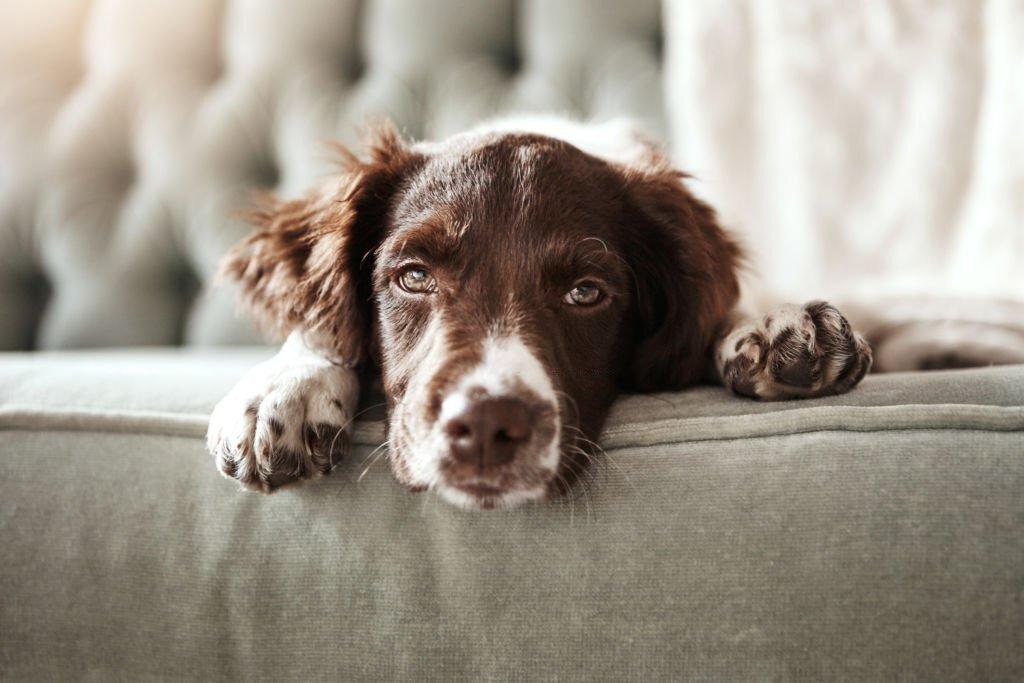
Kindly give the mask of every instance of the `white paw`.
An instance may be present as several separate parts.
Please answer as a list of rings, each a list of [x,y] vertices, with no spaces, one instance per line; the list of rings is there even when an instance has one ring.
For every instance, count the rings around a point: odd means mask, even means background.
[[[239,482],[243,488],[269,493],[283,485],[317,477],[329,472],[348,448],[348,427],[357,403],[358,379],[355,371],[318,359],[290,359],[274,358],[250,370],[212,412],[206,443],[222,474]]]
[[[856,386],[868,371],[872,362],[872,350],[862,336],[853,331],[841,312],[826,302],[814,301],[801,306],[789,305],[778,308],[759,321],[740,326],[733,330],[720,345],[716,361],[724,384],[737,394],[768,400],[803,397],[811,397],[844,393]]]

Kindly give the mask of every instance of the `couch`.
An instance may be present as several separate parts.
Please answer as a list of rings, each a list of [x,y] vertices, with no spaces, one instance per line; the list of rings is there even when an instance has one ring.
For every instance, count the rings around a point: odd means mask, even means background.
[[[0,673],[3,679],[517,680],[522,679],[1021,679],[1024,670],[1024,366],[873,375],[848,396],[767,404],[733,398],[716,386],[619,400],[600,441],[607,454],[581,485],[564,499],[503,513],[468,513],[395,485],[382,459],[383,425],[373,410],[355,426],[353,449],[330,477],[269,496],[243,493],[216,472],[203,441],[209,410],[246,369],[273,352],[233,310],[231,292],[213,283],[218,256],[248,229],[234,214],[254,186],[293,194],[330,169],[320,139],[354,140],[356,124],[385,113],[413,137],[443,135],[502,110],[553,110],[588,116],[632,115],[663,139],[671,135],[664,107],[662,14],[656,2],[303,1],[299,2],[179,0],[89,3],[28,0],[0,7],[0,363]]]

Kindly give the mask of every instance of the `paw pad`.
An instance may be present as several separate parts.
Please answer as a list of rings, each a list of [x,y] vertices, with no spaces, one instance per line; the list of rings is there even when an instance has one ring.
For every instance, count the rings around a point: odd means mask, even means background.
[[[216,407],[212,415],[208,435],[208,446],[222,474],[239,482],[242,488],[270,493],[283,486],[324,475],[330,472],[350,446],[346,430],[349,414],[346,405],[354,406],[358,381],[351,370],[328,365],[255,368]]]
[[[759,323],[748,325],[748,329],[730,334],[737,339],[720,360],[720,369],[724,383],[736,393],[757,398],[773,399],[820,396],[846,392],[857,384],[871,367],[871,349],[861,336],[854,332],[840,311],[826,302],[814,301],[802,307],[786,306],[772,312]]]

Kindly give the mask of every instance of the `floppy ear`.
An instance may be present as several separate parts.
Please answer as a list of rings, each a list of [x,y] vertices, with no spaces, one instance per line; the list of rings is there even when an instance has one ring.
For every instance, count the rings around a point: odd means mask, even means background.
[[[368,161],[362,161],[339,145],[343,160],[342,174],[303,199],[289,200],[267,197],[247,217],[259,228],[228,252],[221,264],[221,274],[240,283],[240,298],[262,326],[281,336],[297,328],[311,334],[349,364],[366,360],[372,337],[370,329],[373,317],[370,256],[383,239],[389,200],[416,156],[405,146],[389,123],[374,133]]]
[[[741,258],[740,246],[718,225],[714,210],[691,194],[683,184],[684,174],[670,167],[666,160],[659,160],[654,170],[631,170],[626,173],[626,200],[635,219],[627,237],[632,269],[637,279],[636,333],[633,357],[627,384],[634,390],[647,391],[679,389],[699,381],[710,358],[710,348],[737,302],[739,291],[737,272]]]

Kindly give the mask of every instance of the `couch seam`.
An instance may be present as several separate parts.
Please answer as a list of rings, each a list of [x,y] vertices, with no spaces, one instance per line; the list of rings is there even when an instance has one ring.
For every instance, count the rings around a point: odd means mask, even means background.
[[[671,418],[609,426],[599,439],[603,448],[610,449],[652,446],[668,444],[742,440],[821,432],[879,433],[895,431],[962,431],[1014,433],[1024,431],[1024,406],[983,406],[968,404],[906,404],[894,406],[840,406],[828,417],[815,415],[822,407],[785,411],[790,422],[799,422],[788,429],[759,428],[757,423],[778,423],[779,413],[764,413],[686,418]],[[204,439],[209,419],[206,414],[151,411],[121,411],[117,413],[84,409],[74,409],[58,411],[30,406],[0,406],[0,431],[26,431],[39,430],[104,433],[118,433]],[[355,422],[352,441],[361,445],[378,445],[384,438],[383,422]],[[974,414],[957,424],[937,423],[936,419],[949,419],[952,413],[966,410]],[[900,412],[900,420],[878,425],[877,418],[889,416]]]

